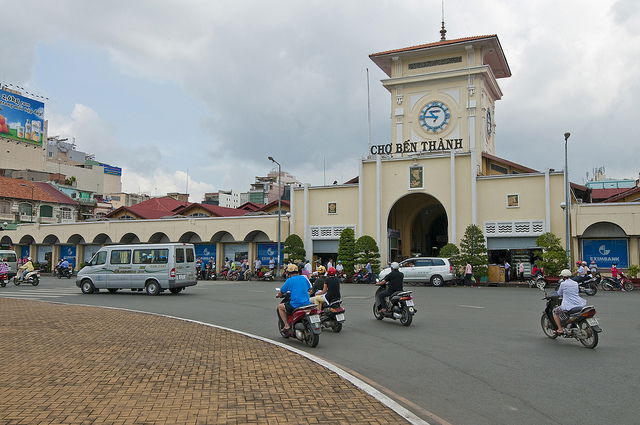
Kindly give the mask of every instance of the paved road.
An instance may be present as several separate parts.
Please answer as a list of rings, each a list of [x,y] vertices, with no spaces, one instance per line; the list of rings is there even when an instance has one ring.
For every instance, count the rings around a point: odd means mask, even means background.
[[[348,321],[341,334],[323,333],[318,347],[309,351],[368,377],[410,401],[456,425],[475,424],[568,424],[637,423],[634,394],[640,374],[637,358],[640,347],[640,291],[631,293],[599,293],[587,301],[596,305],[599,319],[604,329],[599,346],[594,350],[585,349],[575,340],[549,340],[542,333],[539,323],[544,304],[539,290],[519,288],[413,288],[418,312],[411,327],[405,328],[392,321],[375,321],[371,313],[373,288],[365,285],[342,285]],[[81,295],[72,281],[45,278],[39,287],[0,287],[0,295],[95,305],[107,305],[168,314],[222,325],[279,340],[275,325],[274,283],[203,282],[179,295],[163,294],[157,297],[128,292],[113,294]],[[293,341],[296,348],[307,349]]]

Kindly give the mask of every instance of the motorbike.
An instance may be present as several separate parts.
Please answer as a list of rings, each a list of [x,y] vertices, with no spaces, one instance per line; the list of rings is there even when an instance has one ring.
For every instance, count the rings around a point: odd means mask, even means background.
[[[261,270],[256,273],[254,277],[258,280],[269,281],[273,281],[274,279],[273,271],[271,270]]]
[[[322,328],[330,328],[333,332],[338,333],[342,330],[342,327],[345,320],[345,309],[341,306],[342,300],[340,299],[329,304],[324,306],[323,310],[320,312],[320,316],[321,324]]]
[[[0,287],[5,287],[9,282],[10,281],[8,273],[3,273],[1,274],[0,275]]]
[[[72,277],[73,273],[73,269],[70,265],[68,268],[61,269],[57,269],[57,275],[58,279],[61,279],[63,277],[67,277],[65,278],[69,279]]]
[[[581,342],[584,347],[592,349],[596,347],[599,339],[598,335],[602,330],[597,319],[594,317],[596,313],[595,307],[591,305],[574,308],[568,312],[569,318],[562,324],[566,332],[561,336],[564,338],[574,338]],[[547,294],[543,286],[538,288],[543,291],[545,295],[543,299],[547,301],[545,309],[541,317],[541,326],[544,333],[549,339],[555,339],[560,335],[556,333],[557,327],[553,315],[553,309],[561,304],[561,298],[556,291]]]
[[[627,291],[631,291],[634,289],[634,285],[629,278],[622,273],[619,272],[620,277],[618,283],[611,277],[603,277],[600,282],[603,290],[606,291],[613,291],[625,289],[623,290]]]
[[[387,284],[383,285],[380,285],[375,294],[373,308],[373,315],[377,320],[381,320],[384,318],[391,318],[395,320],[400,320],[400,323],[404,326],[409,326],[412,322],[413,315],[418,311],[415,308],[413,299],[411,295],[413,291],[402,291],[393,293],[389,298],[387,305],[387,311],[383,312],[379,311],[379,307],[378,294],[383,291]]]
[[[17,275],[15,276],[13,281],[14,285],[18,286],[22,283],[29,283],[33,285],[33,286],[37,286],[39,284],[40,278],[40,270],[34,270],[32,271],[27,273],[24,277],[20,279]]]
[[[579,287],[579,292],[587,295],[588,296],[593,296],[597,293],[598,289],[598,283],[600,278],[599,273],[596,277],[590,274],[583,276],[573,276],[571,279],[578,283]],[[560,286],[560,282],[558,282],[555,287],[556,292]],[[539,287],[537,281],[535,285]]]
[[[361,270],[362,271],[355,272],[352,277],[352,279],[351,279],[353,283],[369,283],[369,274],[365,272],[367,271]]]
[[[545,287],[547,282],[546,281],[542,276],[531,277],[527,282],[529,287],[532,288],[538,287],[538,284],[542,285],[543,289]]]
[[[208,280],[217,280],[217,275],[215,271],[215,267],[211,266],[207,266],[205,274],[205,279]]]
[[[278,328],[282,337],[287,338],[292,337],[303,342],[311,348],[318,346],[321,329],[321,319],[317,310],[315,304],[310,304],[295,309],[288,317],[288,322],[290,326],[289,330],[284,330],[284,323],[276,310],[278,321]],[[290,298],[290,292],[281,295],[282,300],[281,303],[287,302]],[[280,288],[276,288],[276,292],[280,294]]]

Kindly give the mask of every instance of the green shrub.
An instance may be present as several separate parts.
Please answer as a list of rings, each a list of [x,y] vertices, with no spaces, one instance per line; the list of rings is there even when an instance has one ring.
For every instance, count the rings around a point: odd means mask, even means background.
[[[296,263],[304,261],[306,258],[306,252],[304,248],[304,244],[301,238],[296,234],[290,234],[286,239],[284,243],[283,250],[284,255],[286,256],[286,260]]]
[[[343,271],[349,279],[354,274],[355,252],[355,238],[353,229],[349,228],[345,228],[341,233],[339,243],[337,260],[341,261],[344,267]]]
[[[380,270],[380,256],[379,249],[375,240],[370,235],[362,235],[355,243],[355,248],[357,263],[362,264],[371,263],[372,269],[375,274],[379,274]]]

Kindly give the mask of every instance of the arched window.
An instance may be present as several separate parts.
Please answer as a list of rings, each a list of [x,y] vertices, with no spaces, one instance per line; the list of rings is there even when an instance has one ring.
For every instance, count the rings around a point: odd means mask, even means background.
[[[53,217],[53,207],[48,205],[42,205],[40,208],[40,217],[45,217],[49,218]]]
[[[11,202],[7,200],[0,200],[0,214],[10,214],[11,212]]]
[[[20,215],[32,216],[32,205],[29,203],[22,203],[20,204],[19,205],[19,211]]]

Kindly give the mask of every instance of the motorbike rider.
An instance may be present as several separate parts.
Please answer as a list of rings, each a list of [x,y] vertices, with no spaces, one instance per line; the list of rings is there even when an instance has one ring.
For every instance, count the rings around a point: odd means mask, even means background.
[[[9,266],[6,258],[0,258],[0,275],[8,275],[9,271]]]
[[[291,295],[289,301],[279,304],[277,308],[280,317],[284,323],[284,330],[288,331],[290,328],[288,321],[288,316],[297,308],[310,304],[309,296],[308,292],[311,286],[309,280],[305,277],[299,274],[298,266],[294,264],[289,264],[286,269],[287,273],[291,276],[285,281],[277,295],[278,298],[282,298],[289,291]]]
[[[317,277],[313,283],[313,285],[309,292],[310,292],[310,301],[316,304],[317,308],[320,309],[324,300],[322,296],[322,291],[325,285],[326,278],[326,268],[321,265],[316,268]]]
[[[561,271],[560,275],[563,279],[557,292],[562,299],[561,305],[553,309],[553,314],[557,327],[556,334],[564,334],[564,330],[562,324],[568,317],[567,311],[577,307],[584,307],[587,301],[579,296],[579,286],[577,282],[571,278],[571,270],[565,269]]]
[[[382,285],[387,284],[387,288],[378,294],[378,306],[380,312],[386,312],[386,303],[385,299],[389,296],[396,292],[403,291],[403,282],[404,274],[399,271],[399,262],[392,262],[390,266],[392,271],[386,275],[384,279],[376,283],[376,285]]]
[[[589,269],[586,261],[582,261],[578,269],[578,275],[582,277],[586,276],[589,272]]]
[[[25,275],[31,272],[35,269],[33,265],[31,257],[27,257],[27,262],[22,265],[18,268],[18,271],[17,276],[18,280],[22,280]]]
[[[59,264],[58,267],[58,272],[60,275],[64,275],[64,273],[68,272],[69,265],[70,265],[67,259],[62,259]]]

